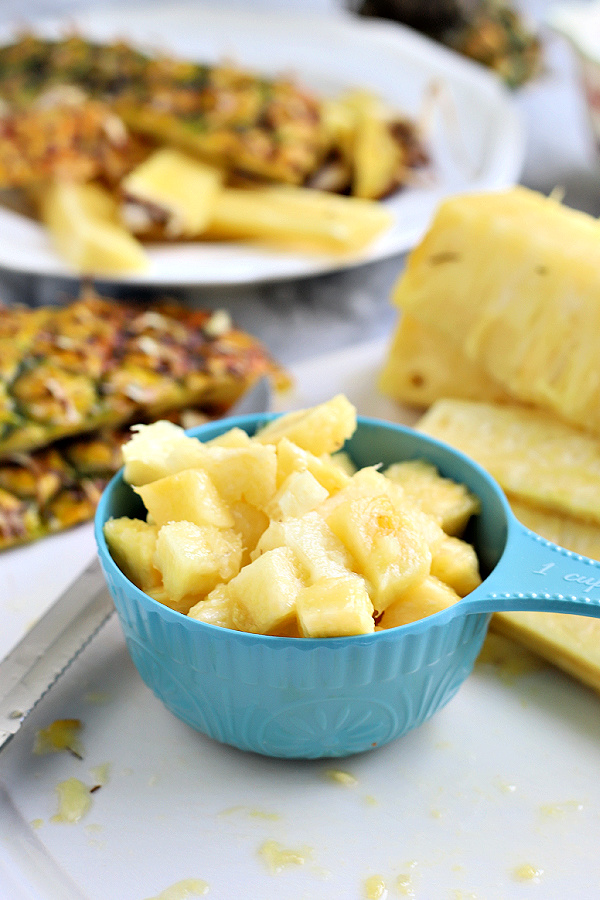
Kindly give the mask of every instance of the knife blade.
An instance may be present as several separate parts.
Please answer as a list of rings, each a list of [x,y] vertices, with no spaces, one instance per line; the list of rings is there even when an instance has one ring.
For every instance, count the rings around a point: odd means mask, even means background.
[[[98,559],[94,558],[81,575],[77,578],[0,663],[0,749],[16,734],[27,716],[65,670],[75,659],[114,611],[114,607]]]
[[[17,732],[31,711],[88,644],[112,614],[114,608],[98,558],[94,558],[84,571],[63,593],[14,648],[0,663],[0,751]],[[228,416],[257,413],[269,410],[271,400],[270,381],[265,377],[257,381],[228,412]]]

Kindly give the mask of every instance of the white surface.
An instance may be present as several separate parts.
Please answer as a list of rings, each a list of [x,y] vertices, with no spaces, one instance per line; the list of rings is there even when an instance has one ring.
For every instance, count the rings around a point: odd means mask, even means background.
[[[581,54],[593,60],[600,62],[600,3],[596,2],[558,4],[550,8],[547,18],[549,25],[569,39]]]
[[[432,116],[429,141],[433,164],[433,184],[407,189],[384,202],[394,216],[394,225],[361,255],[350,258],[320,257],[271,251],[245,244],[193,244],[157,245],[149,251],[151,263],[148,272],[124,278],[101,280],[154,285],[217,285],[253,283],[314,275],[386,258],[410,248],[423,234],[440,199],[450,192],[503,188],[519,179],[524,156],[524,142],[520,122],[511,98],[489,72],[409,30],[389,22],[358,19],[349,14],[289,13],[272,10],[259,13],[194,5],[143,8],[111,8],[77,15],[73,20],[82,32],[100,40],[123,35],[152,49],[163,49],[204,61],[217,61],[228,55],[252,69],[272,75],[291,71],[308,87],[333,96],[350,87],[370,87],[394,107],[416,118],[422,113],[429,87],[435,82],[443,87]],[[0,267],[25,273],[66,277],[74,273],[52,251],[45,229],[34,222],[5,209],[0,209]],[[43,26],[50,35],[64,33],[66,21]],[[8,41],[12,33],[4,28],[3,35]]]
[[[264,759],[215,744],[173,718],[142,684],[128,657],[117,621],[113,619],[44,699],[0,758],[0,899],[9,900],[146,900],[187,879],[204,879],[214,900],[365,900],[365,879],[378,874],[387,886],[389,899],[402,896],[433,900],[507,900],[527,898],[586,900],[598,894],[600,871],[597,841],[600,825],[600,700],[595,694],[552,668],[479,666],[449,705],[421,728],[374,753],[339,761],[293,762]],[[2,623],[12,624],[12,640],[1,634],[1,653],[16,639],[17,619],[25,626],[82,567],[93,547],[88,527],[0,556],[0,583],[7,586],[0,597]],[[363,414],[405,419],[404,414],[377,394],[376,377],[386,347],[377,342],[298,365],[296,390],[280,406],[305,406],[344,390]],[[56,784],[72,775],[92,786],[91,767],[110,763],[110,780],[93,795],[92,810],[77,825],[50,822],[57,807]],[[82,719],[85,759],[81,762],[66,754],[37,757],[31,751],[35,731],[64,716]],[[306,863],[271,875],[258,851],[267,839],[305,854]],[[344,786],[327,775],[332,768],[352,774],[357,783]],[[537,881],[519,879],[514,873],[525,865],[541,871]],[[171,900],[192,896],[179,889],[168,895]],[[397,880],[400,875],[410,876],[403,889]]]

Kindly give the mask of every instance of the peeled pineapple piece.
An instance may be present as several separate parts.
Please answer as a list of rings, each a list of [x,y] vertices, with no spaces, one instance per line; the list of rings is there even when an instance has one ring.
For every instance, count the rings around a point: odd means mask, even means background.
[[[334,493],[347,484],[349,479],[347,472],[328,454],[317,456],[294,443],[286,437],[282,437],[276,443],[277,463],[277,485],[280,486],[293,472],[309,471],[328,493]]]
[[[209,524],[217,527],[228,528],[234,525],[233,516],[208,475],[203,469],[187,469],[165,477],[134,489],[140,496],[153,522],[161,526],[169,522],[184,520],[200,525]]]
[[[324,577],[346,576],[352,568],[353,560],[351,555],[318,512],[312,511],[299,518],[291,518],[280,521],[272,520],[258,542],[255,556],[273,548],[285,546],[293,551],[309,582],[313,583]]]
[[[410,460],[391,465],[385,471],[385,477],[402,486],[405,497],[438,521],[445,532],[451,535],[461,535],[469,519],[479,512],[480,504],[478,498],[470,492],[466,486],[440,475],[435,466],[425,460]]]
[[[352,183],[351,192],[353,196],[369,199],[380,199],[389,192],[397,181],[402,160],[399,144],[393,138],[386,120],[386,111],[381,100],[366,90],[353,91],[344,98],[347,106],[352,112],[354,117],[354,126],[351,144],[352,174]]]
[[[59,254],[79,272],[86,274],[136,273],[146,270],[150,264],[141,243],[120,223],[117,203],[107,191],[96,184],[65,181],[56,181],[45,187],[40,200],[40,215]]]
[[[293,551],[288,547],[281,546],[265,552],[244,568],[228,583],[228,592],[233,601],[232,619],[234,626],[240,630],[266,634],[281,627],[296,616],[296,599],[303,585]]]
[[[329,496],[328,492],[306,468],[305,470],[292,472],[285,480],[270,502],[266,511],[271,519],[282,519],[292,517],[297,518],[315,509]]]
[[[455,485],[440,477],[435,469],[409,464],[411,479],[404,469],[395,482],[373,466],[356,471],[351,460],[334,458],[356,427],[356,409],[341,395],[317,407],[283,416],[252,437],[237,428],[205,444],[187,437],[181,428],[164,422],[138,428],[126,452],[125,475],[146,506],[148,521],[118,520],[108,523],[104,531],[116,561],[150,596],[173,609],[212,625],[272,635],[291,637],[366,634],[375,630],[375,618],[402,598],[413,597],[403,608],[415,617],[420,593],[415,587],[430,580],[437,590],[436,574],[465,593],[475,585],[476,559],[473,549],[445,533],[439,522],[445,519],[456,528],[477,508]],[[430,502],[435,516],[424,510],[428,486],[439,495]],[[430,614],[434,600],[423,600],[423,615]]]
[[[572,515],[586,521],[600,523],[600,440],[557,420],[552,415],[536,410],[506,405],[499,406],[466,401],[446,400],[435,403],[417,424],[418,430],[444,441],[469,455],[495,477],[504,490],[520,499],[548,510]]]
[[[167,237],[173,238],[198,236],[205,230],[212,215],[218,192],[223,184],[223,172],[171,147],[162,147],[156,151],[123,179],[121,185],[124,198],[121,215],[132,232],[142,234],[152,228],[154,209],[159,211],[161,220],[165,220],[164,230]]]
[[[351,554],[357,569],[367,580],[375,609],[380,613],[412,584],[429,574],[431,563],[431,551],[420,530],[416,528],[408,515],[400,516],[388,497],[382,496],[373,498],[368,497],[345,501],[337,506],[327,517],[327,524]]]
[[[407,266],[395,292],[394,303],[429,328],[441,329],[451,342],[459,335],[464,355],[517,400],[551,411],[569,422],[600,434],[600,381],[596,335],[600,332],[600,225],[594,217],[566,207],[553,199],[519,186],[510,190],[453,197],[442,203],[425,238],[410,255]]]
[[[224,187],[217,196],[211,219],[205,234],[209,239],[250,239],[266,241],[271,245],[335,254],[355,253],[362,250],[391,225],[393,220],[389,212],[378,202],[361,198],[344,196],[309,188],[286,186],[270,186],[250,190]]]
[[[212,446],[204,445],[202,467],[226,503],[233,503],[242,499],[258,508],[264,508],[275,494],[277,465],[276,452],[274,446],[251,442],[238,447]]]
[[[382,393],[401,403],[424,408],[441,398],[453,398],[482,400],[492,402],[505,402],[510,399],[508,392],[503,388],[478,364],[469,359],[464,352],[459,338],[454,334],[451,339],[437,324],[423,324],[408,312],[403,312],[391,340],[383,366],[378,378],[378,386]]]
[[[297,616],[302,636],[314,638],[344,636],[370,633],[374,631],[373,605],[363,579],[349,573],[345,576],[321,578],[313,584],[302,588],[297,598]]]
[[[208,525],[198,525],[188,521],[171,521],[159,529],[153,561],[161,573],[165,591],[176,603],[190,597],[186,612],[195,601],[193,599],[207,594],[222,582],[228,582],[240,569],[242,552],[241,539],[232,529],[223,529]]]
[[[453,589],[459,596],[463,597],[478,587],[481,582],[478,559],[474,549],[472,545],[453,536],[445,536],[441,544],[437,546],[432,555],[430,574],[438,578]]]
[[[308,451],[318,457],[324,454],[330,454],[340,450],[345,442],[356,430],[356,409],[343,394],[339,394],[330,400],[311,408],[292,412],[275,419],[262,428],[254,437],[259,443],[275,444],[284,437],[301,448]]]
[[[161,420],[147,425],[140,424],[132,426],[132,437],[121,447],[124,464],[124,480],[131,485],[140,486],[175,473],[179,470],[199,465],[205,454],[202,443],[187,436],[181,427],[167,420]]]
[[[196,603],[190,608],[187,614],[191,617],[209,624],[227,628],[233,628],[232,607],[232,601],[226,584],[218,584],[207,596]]]
[[[141,520],[123,517],[115,519],[110,519],[105,523],[103,532],[112,556],[121,570],[137,587],[146,592],[158,586],[161,581],[161,575],[154,563],[154,556],[158,532],[158,527]]]
[[[460,595],[450,586],[432,574],[427,576],[410,587],[393,603],[384,612],[378,627],[383,629],[396,627],[407,624],[436,613],[453,605],[461,599]]]

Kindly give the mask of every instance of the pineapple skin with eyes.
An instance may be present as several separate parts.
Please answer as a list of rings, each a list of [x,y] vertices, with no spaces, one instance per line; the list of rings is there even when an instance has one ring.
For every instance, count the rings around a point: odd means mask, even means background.
[[[600,223],[589,215],[563,206],[556,200],[519,186],[510,190],[453,197],[441,204],[428,233],[411,254],[405,271],[395,290],[393,303],[423,326],[441,330],[448,341],[457,343],[457,334],[466,359],[517,400],[551,411],[569,422],[600,434],[600,380],[596,336],[600,331]]]

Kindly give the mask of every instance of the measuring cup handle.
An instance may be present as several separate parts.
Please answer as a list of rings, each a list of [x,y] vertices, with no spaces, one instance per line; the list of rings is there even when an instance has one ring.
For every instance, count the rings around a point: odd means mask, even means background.
[[[600,563],[562,548],[531,531],[515,520],[511,526],[508,541],[499,563],[478,590],[464,600],[473,599],[477,611],[547,611],[600,617]]]

